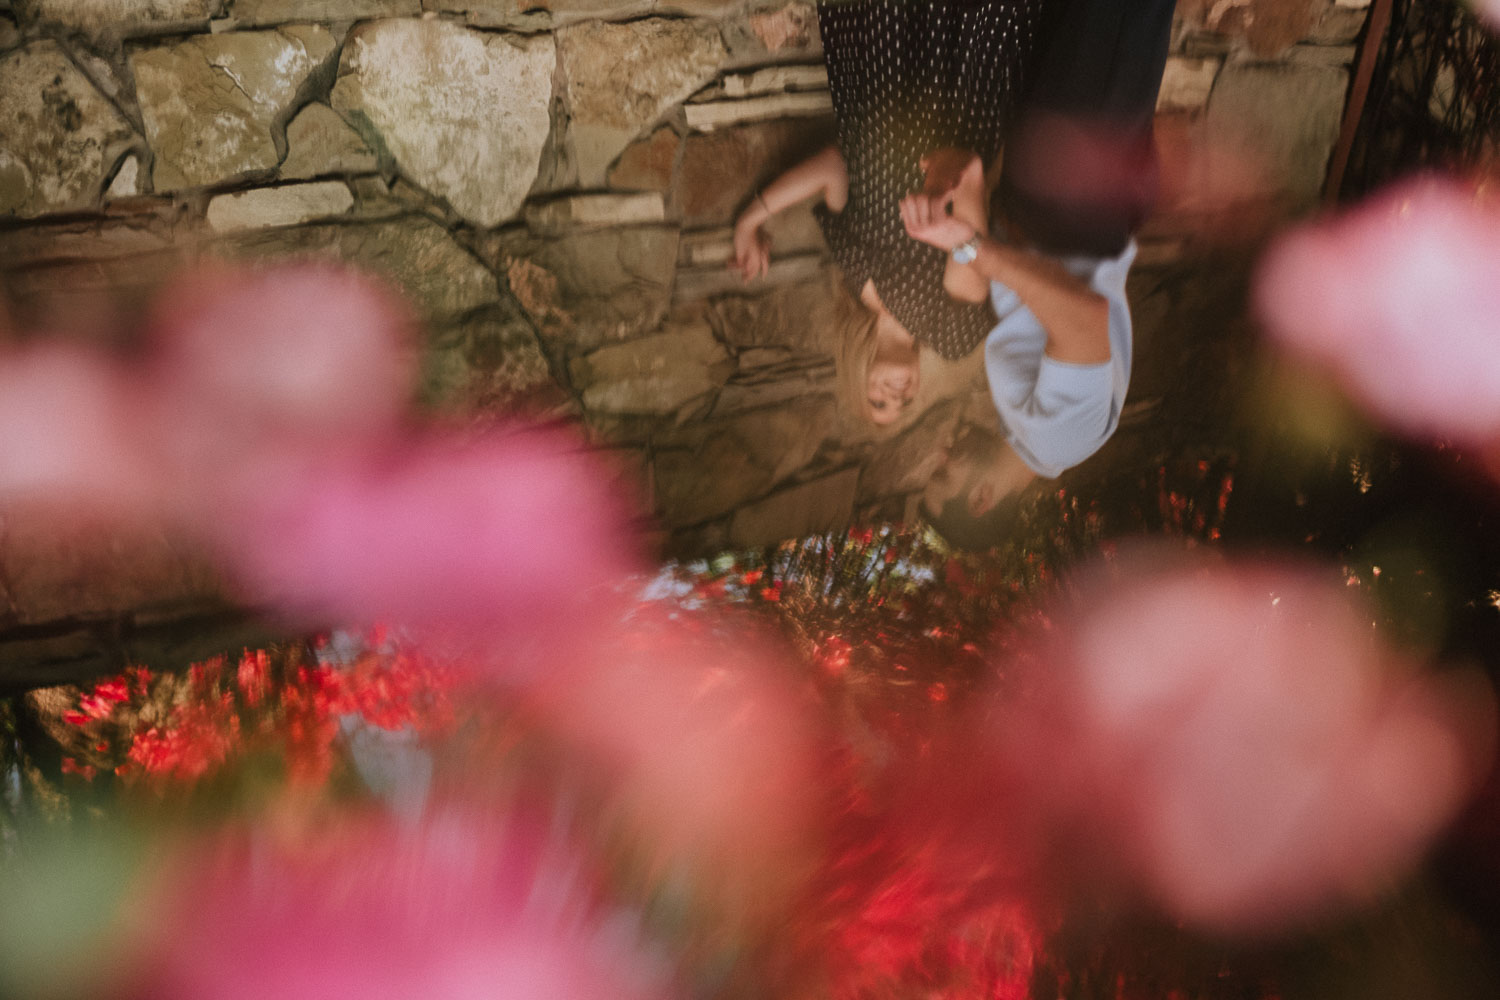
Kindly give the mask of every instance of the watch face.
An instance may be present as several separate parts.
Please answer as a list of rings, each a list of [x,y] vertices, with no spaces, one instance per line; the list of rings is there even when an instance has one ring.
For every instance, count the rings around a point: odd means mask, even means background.
[[[976,236],[952,249],[951,255],[956,263],[965,264],[972,262],[977,256],[978,249],[977,244],[978,240]]]

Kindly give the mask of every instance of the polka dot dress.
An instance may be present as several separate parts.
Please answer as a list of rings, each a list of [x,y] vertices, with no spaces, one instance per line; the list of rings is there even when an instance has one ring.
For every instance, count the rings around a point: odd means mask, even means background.
[[[870,279],[883,303],[914,337],[946,358],[959,359],[980,345],[997,321],[989,304],[967,304],[952,299],[941,286],[947,254],[907,237],[899,215],[899,200],[922,185],[919,157],[936,148],[971,148],[989,164],[1001,148],[1004,127],[1036,40],[1044,0],[822,0],[818,12],[836,121],[837,141],[849,174],[849,198],[842,213],[819,212],[819,222],[850,291],[856,296]]]

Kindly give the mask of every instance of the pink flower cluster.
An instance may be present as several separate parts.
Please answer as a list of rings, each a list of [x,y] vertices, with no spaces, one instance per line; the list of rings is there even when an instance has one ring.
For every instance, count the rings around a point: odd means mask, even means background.
[[[1330,369],[1377,417],[1408,433],[1450,437],[1464,443],[1485,445],[1500,441],[1500,203],[1480,197],[1469,184],[1433,176],[1422,176],[1400,183],[1343,214],[1292,231],[1272,247],[1263,264],[1256,293],[1259,311],[1272,335],[1292,351]]]
[[[675,995],[664,962],[640,940],[638,916],[605,906],[600,880],[579,846],[541,820],[517,814],[499,820],[459,810],[430,816],[419,830],[403,830],[393,821],[377,817],[347,818],[295,842],[254,833],[208,840],[162,875],[168,890],[157,935],[159,956],[143,975],[145,995],[196,1000],[249,1000],[261,997],[362,997],[371,1000],[477,1000],[500,995],[521,1000],[575,1000],[586,996],[644,1000]]]
[[[1427,674],[1379,639],[1369,618],[1338,585],[1308,568],[1211,564],[1176,568],[1136,560],[1124,576],[1085,589],[1058,617],[1061,628],[1012,680],[1028,693],[1001,708],[998,738],[1010,781],[1038,813],[1088,830],[1099,857],[1124,872],[1178,918],[1227,932],[1280,929],[1372,897],[1410,867],[1490,768],[1496,718],[1493,692],[1477,674]]]
[[[298,622],[385,620],[425,633],[545,634],[593,617],[608,589],[635,565],[618,500],[606,493],[606,478],[567,434],[509,430],[471,436],[407,427],[407,402],[415,353],[409,312],[380,285],[347,270],[302,263],[255,273],[204,272],[164,293],[148,327],[150,342],[144,360],[126,362],[70,347],[40,346],[0,358],[0,496],[65,497],[177,524],[207,542],[253,602],[273,606]]]

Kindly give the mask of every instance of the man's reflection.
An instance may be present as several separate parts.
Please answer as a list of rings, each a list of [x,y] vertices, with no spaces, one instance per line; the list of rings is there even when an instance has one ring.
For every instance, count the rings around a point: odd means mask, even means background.
[[[1020,509],[1023,489],[1037,479],[1037,475],[1002,437],[971,425],[954,442],[944,463],[929,481],[921,499],[922,516],[952,545],[969,550],[984,549],[1005,538]]]

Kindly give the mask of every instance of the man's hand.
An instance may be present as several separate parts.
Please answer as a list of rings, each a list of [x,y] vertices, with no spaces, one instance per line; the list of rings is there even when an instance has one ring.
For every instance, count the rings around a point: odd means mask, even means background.
[[[729,265],[730,269],[739,273],[746,282],[765,275],[769,268],[771,241],[759,224],[751,224],[748,211],[736,226],[733,241],[734,255]]]
[[[901,200],[900,212],[907,233],[912,238],[948,252],[976,235],[976,228],[948,213],[955,197],[951,191],[942,195],[914,194]]]

